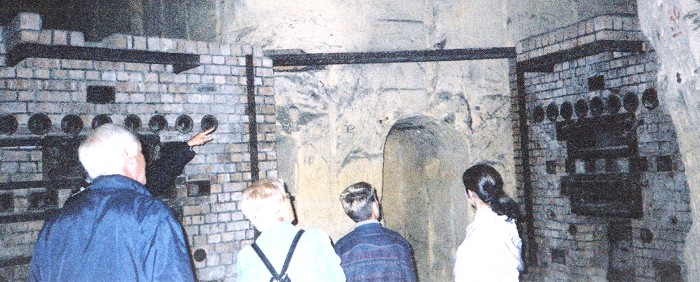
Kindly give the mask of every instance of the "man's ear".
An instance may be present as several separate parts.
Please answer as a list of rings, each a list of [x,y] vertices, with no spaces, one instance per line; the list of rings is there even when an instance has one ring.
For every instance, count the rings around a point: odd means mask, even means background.
[[[129,159],[134,157],[129,153],[129,149],[128,148],[124,148],[122,153],[124,157],[124,158],[128,160]]]
[[[373,218],[379,220],[381,217],[381,213],[378,201],[374,201],[372,204],[372,214]]]
[[[136,160],[135,155],[133,155],[129,154],[129,150],[125,148],[122,153],[123,155],[123,175],[126,175],[130,177],[134,177],[136,176],[131,174],[135,173],[133,171],[136,166]]]

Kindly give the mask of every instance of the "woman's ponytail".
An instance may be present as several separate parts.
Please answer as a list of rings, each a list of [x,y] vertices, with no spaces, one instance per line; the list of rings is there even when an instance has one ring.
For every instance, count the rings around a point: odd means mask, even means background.
[[[495,201],[490,204],[492,210],[499,215],[504,215],[508,217],[508,221],[514,219],[518,220],[520,212],[518,204],[514,200],[508,196],[504,194]]]
[[[503,191],[503,182],[501,177],[497,170],[491,166],[486,164],[478,164],[471,167],[465,171],[462,177],[466,189],[475,193],[479,198],[490,206],[493,211],[499,215],[504,215],[508,217],[508,221],[515,219],[517,220],[519,216],[519,209],[518,204]]]

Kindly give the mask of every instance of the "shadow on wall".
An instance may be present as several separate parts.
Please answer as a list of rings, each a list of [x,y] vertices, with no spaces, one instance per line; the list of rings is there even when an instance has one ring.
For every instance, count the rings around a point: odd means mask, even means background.
[[[457,247],[464,238],[469,210],[464,189],[461,180],[461,175],[468,163],[467,146],[461,134],[448,125],[422,116],[415,116],[398,121],[392,128],[387,137],[384,150],[383,189],[381,193],[385,225],[389,228],[397,231],[408,240],[413,247],[420,281],[452,281],[453,255]]]

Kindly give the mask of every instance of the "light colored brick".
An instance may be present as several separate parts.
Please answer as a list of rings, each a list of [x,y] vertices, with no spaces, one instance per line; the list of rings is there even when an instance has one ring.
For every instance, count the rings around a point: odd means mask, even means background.
[[[199,41],[196,42],[197,48],[197,53],[200,54],[208,54],[209,52],[209,47],[207,42]]]
[[[0,101],[6,102],[17,101],[18,101],[18,92],[14,91],[0,91]],[[0,84],[1,87],[3,85],[1,84]]]
[[[28,68],[18,68],[16,69],[17,73],[17,77],[22,78],[31,78],[33,77],[33,73],[32,69]]]
[[[99,80],[101,79],[101,75],[100,72],[96,71],[86,71],[85,74],[85,78],[88,80]]]
[[[82,32],[72,31],[69,34],[69,44],[72,46],[84,46],[85,41],[84,39],[84,35]]]
[[[14,68],[3,68],[1,69],[0,70],[0,78],[12,78],[17,77],[17,73]]]
[[[131,44],[130,40],[131,41],[129,36],[125,34],[111,34],[111,35],[103,39],[103,41],[102,41],[108,48],[125,49],[129,48]]]
[[[81,70],[89,69],[93,69],[94,66],[93,61],[87,60],[62,60],[60,65],[64,68],[69,69],[83,69]]]
[[[63,30],[54,30],[53,33],[53,41],[52,39],[53,44],[58,45],[67,45],[68,43],[68,32]]]
[[[146,37],[138,36],[134,36],[133,39],[133,48],[139,50],[146,50],[147,48],[147,39]]]
[[[101,78],[103,80],[112,81],[116,81],[117,79],[117,77],[116,72],[112,71],[107,71],[102,73]]]
[[[68,74],[69,79],[81,80],[85,79],[85,72],[81,70],[70,70],[69,69]]]
[[[23,30],[18,32],[16,36],[18,36],[18,40],[22,42],[27,42],[34,43],[39,42],[39,31],[31,30]]]
[[[46,69],[34,69],[34,73],[33,77],[35,78],[46,79],[50,78],[50,71]]]
[[[162,38],[161,41],[160,51],[165,52],[171,52],[176,51],[176,44],[175,40],[167,38]]]
[[[38,43],[47,45],[52,44],[52,31],[50,30],[42,30],[39,35],[39,38]]]
[[[147,40],[147,50],[152,51],[160,51],[160,49],[161,43],[159,38],[148,37]]]
[[[42,26],[42,20],[39,14],[33,13],[19,13],[13,21],[11,26],[16,30],[32,30],[36,31],[41,30]]]

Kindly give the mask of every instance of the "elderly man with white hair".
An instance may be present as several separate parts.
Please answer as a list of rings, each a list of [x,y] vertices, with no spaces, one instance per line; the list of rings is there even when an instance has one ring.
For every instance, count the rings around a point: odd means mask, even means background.
[[[283,181],[271,178],[256,180],[242,192],[240,207],[244,214],[261,233],[252,245],[246,246],[239,252],[237,262],[238,282],[272,281],[345,282],[345,276],[340,265],[340,259],[335,253],[328,235],[319,229],[302,230],[291,223],[295,218],[291,200],[286,192]]]
[[[167,205],[154,197],[146,190],[145,162],[140,143],[134,134],[121,126],[106,124],[97,128],[79,147],[79,158],[92,180],[91,186],[68,203],[54,216],[46,221],[37,241],[30,266],[30,281],[36,281],[194,281],[194,275],[182,228]]]

